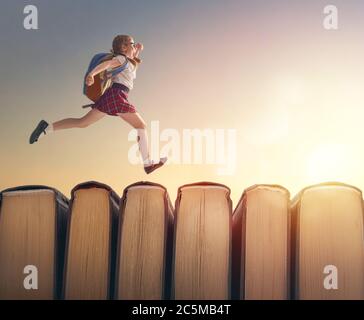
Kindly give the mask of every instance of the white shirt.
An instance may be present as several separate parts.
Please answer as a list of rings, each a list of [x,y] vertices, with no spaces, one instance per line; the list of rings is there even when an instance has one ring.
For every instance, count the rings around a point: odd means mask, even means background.
[[[123,84],[131,90],[133,89],[133,84],[134,80],[136,77],[136,66],[135,66],[129,61],[125,69],[112,78],[112,82],[117,83]],[[125,62],[126,58],[121,55],[116,56],[122,66]]]

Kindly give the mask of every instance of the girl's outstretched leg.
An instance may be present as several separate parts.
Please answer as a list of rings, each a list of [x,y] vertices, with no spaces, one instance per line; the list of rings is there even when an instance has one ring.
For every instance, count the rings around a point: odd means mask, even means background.
[[[148,136],[146,130],[146,126],[145,122],[141,116],[137,113],[121,113],[119,114],[118,114],[123,120],[130,124],[133,128],[137,130],[138,136],[138,140],[139,148],[143,161],[144,165],[149,165],[150,163],[150,159],[148,141]]]
[[[65,119],[49,124],[46,121],[42,120],[34,130],[29,139],[29,143],[32,144],[45,135],[58,130],[73,128],[85,128],[103,118],[106,114],[96,109],[93,109],[84,116],[80,118],[69,118]]]
[[[145,172],[148,174],[160,167],[167,161],[167,158],[161,158],[159,163],[155,164],[151,161],[149,152],[148,139],[145,122],[139,113],[119,113],[118,115],[124,120],[137,130],[138,134],[138,140],[139,148],[142,158]]]
[[[90,111],[84,116],[80,118],[68,118],[52,123],[51,126],[52,126],[54,131],[65,129],[74,128],[84,128],[96,122],[105,116],[106,114],[102,112],[97,109],[93,109]]]

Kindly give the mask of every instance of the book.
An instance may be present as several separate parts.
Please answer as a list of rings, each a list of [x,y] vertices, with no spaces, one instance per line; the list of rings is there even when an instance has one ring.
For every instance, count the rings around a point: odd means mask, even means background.
[[[232,203],[230,197],[230,189],[224,185],[206,182],[200,182],[179,187],[175,207],[175,219],[172,273],[172,286],[171,299],[204,300],[208,299],[219,300],[231,299],[231,237]]]
[[[360,190],[347,184],[332,182],[328,182],[307,187],[297,194],[292,203],[293,232],[295,264],[294,273],[294,295],[295,299],[341,300],[346,299],[364,299],[364,259],[363,206],[362,194]]]
[[[168,299],[170,292],[170,272],[172,245],[173,223],[173,208],[166,189],[161,185],[149,182],[140,182],[128,186],[124,191],[121,203],[121,210],[119,224],[117,258],[115,294],[115,299],[131,300],[155,300]]]
[[[290,195],[288,190],[278,185],[267,185],[261,184],[252,186],[244,191],[233,213],[233,294],[236,299],[257,300],[282,300],[290,298],[290,199]]]
[[[103,300],[112,298],[114,280],[115,250],[120,199],[118,195],[108,186],[94,181],[89,181],[76,186],[71,190],[70,216],[67,234],[64,283],[63,298],[71,300]]]
[[[1,202],[0,217],[0,300],[47,300],[59,298],[62,285],[62,275],[65,240],[65,230],[67,222],[69,200],[58,190],[46,186],[32,185],[6,189],[0,193]]]

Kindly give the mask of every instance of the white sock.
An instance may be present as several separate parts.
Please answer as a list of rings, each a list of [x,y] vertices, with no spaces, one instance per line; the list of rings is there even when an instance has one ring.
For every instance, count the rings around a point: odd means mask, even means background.
[[[54,131],[53,126],[53,124],[49,124],[47,128],[41,133],[38,139],[38,140],[41,139],[50,133]],[[43,132],[45,131],[46,133]]]
[[[151,166],[153,163],[150,159],[145,159],[147,160],[143,160],[143,163],[145,167]]]
[[[139,148],[143,161],[144,166],[148,166],[151,165],[150,156],[149,157],[148,146],[148,138],[147,133],[145,129],[137,129],[138,134],[138,138]]]
[[[52,132],[54,132],[53,124],[51,122],[45,130],[46,134],[48,134]]]

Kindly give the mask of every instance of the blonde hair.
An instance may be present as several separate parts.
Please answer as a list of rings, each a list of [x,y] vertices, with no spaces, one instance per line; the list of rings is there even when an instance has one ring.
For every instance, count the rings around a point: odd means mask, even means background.
[[[124,54],[123,49],[122,51],[122,46],[125,45],[132,40],[132,37],[128,35],[119,35],[115,37],[112,44],[112,53],[116,55]]]
[[[122,49],[123,44],[124,45],[126,45],[133,39],[131,36],[127,35],[117,35],[113,40],[112,46],[112,50],[111,51],[113,55],[125,55],[125,54]],[[128,58],[129,61],[136,66],[137,66],[143,61],[140,59],[135,57],[132,59]]]

